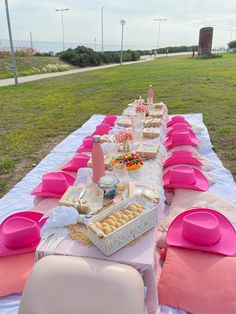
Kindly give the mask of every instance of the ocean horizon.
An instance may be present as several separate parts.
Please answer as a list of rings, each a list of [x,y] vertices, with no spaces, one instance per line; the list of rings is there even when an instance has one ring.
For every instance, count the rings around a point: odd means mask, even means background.
[[[55,53],[59,52],[63,50],[62,46],[62,42],[44,41],[33,41],[33,48],[37,50],[39,52],[51,52]],[[97,43],[95,46],[95,43],[85,43],[77,42],[79,43],[72,42],[74,43],[65,42],[65,50],[69,48],[75,48],[78,46],[84,46],[90,48],[91,48],[96,51],[101,51],[101,44]],[[31,44],[29,40],[14,40],[13,43],[15,49],[19,49],[25,47],[31,47]],[[132,50],[150,50],[153,48],[152,47],[133,45],[124,44],[123,50],[131,49]],[[108,44],[104,41],[104,51],[119,51],[120,49],[120,45],[114,44]],[[9,40],[4,39],[0,39],[0,50],[9,50],[10,48],[10,44]]]

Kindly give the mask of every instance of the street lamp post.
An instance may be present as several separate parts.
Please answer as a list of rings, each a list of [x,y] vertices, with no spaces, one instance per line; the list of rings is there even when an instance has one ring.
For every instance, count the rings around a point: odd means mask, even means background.
[[[103,48],[104,50],[103,43],[103,11],[105,7],[106,6],[102,6],[101,9],[101,50],[103,54]]]
[[[68,11],[69,9],[67,8],[65,9],[58,9],[54,10],[57,11],[61,12],[61,17],[62,31],[62,37],[63,51],[65,50],[64,35],[64,17],[63,15],[64,11]]]
[[[32,32],[30,30],[30,44],[32,51],[33,49],[33,45]]]
[[[158,25],[158,30],[157,41],[156,48],[156,52],[158,55],[159,42],[160,36],[161,22],[163,21],[167,21],[167,19],[159,18],[161,19],[154,19],[155,22],[159,22]]]
[[[10,18],[8,4],[8,0],[5,0],[6,13],[8,26],[9,37],[11,50],[11,55],[12,59],[13,71],[15,84],[17,87],[18,83],[17,70],[15,58],[13,43],[11,28],[10,22]]]
[[[121,41],[121,46],[120,61],[120,65],[122,65],[122,63],[123,59],[122,61],[123,55],[123,40],[124,26],[126,22],[123,18],[120,22],[122,26]]]

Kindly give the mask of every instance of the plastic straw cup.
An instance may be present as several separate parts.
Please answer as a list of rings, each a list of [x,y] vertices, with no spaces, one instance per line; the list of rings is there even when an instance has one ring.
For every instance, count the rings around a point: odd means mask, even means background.
[[[90,211],[89,209],[89,214],[94,214],[103,207],[104,193],[104,191],[95,184],[92,184],[91,186],[87,188],[87,201]]]
[[[134,114],[131,119],[132,119],[132,126],[133,130],[138,129],[136,128],[140,129],[141,128],[142,130],[143,126],[143,122],[144,120],[141,114]]]
[[[115,174],[119,181],[119,182],[123,182],[128,180],[129,178],[128,171],[125,164],[121,163],[116,165],[113,168],[113,170]]]

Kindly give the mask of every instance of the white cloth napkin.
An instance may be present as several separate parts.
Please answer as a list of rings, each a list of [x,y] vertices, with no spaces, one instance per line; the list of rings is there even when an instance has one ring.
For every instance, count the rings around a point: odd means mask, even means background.
[[[79,216],[78,212],[75,208],[71,207],[62,206],[58,206],[58,207],[53,208],[46,213],[41,219],[48,218],[44,225],[41,229],[41,237],[43,237],[46,231],[53,228],[58,228],[65,227],[71,224],[76,224],[78,220]]]

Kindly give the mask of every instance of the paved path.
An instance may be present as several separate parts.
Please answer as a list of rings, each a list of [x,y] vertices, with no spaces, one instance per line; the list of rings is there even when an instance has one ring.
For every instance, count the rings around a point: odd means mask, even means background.
[[[37,74],[29,76],[19,77],[18,78],[19,83],[23,83],[28,82],[49,78],[67,75],[84,72],[97,70],[109,68],[118,66],[121,64],[108,64],[110,65],[105,65],[93,67],[89,67],[71,70],[60,72],[41,74]],[[138,63],[150,61],[154,60],[154,57],[146,56],[142,56],[140,60],[138,61],[126,62],[122,64],[125,65],[136,64]],[[14,81],[13,77],[8,79],[4,79],[0,80],[0,87],[12,85],[14,85]],[[188,53],[174,53],[172,54],[167,55],[169,56],[173,56],[186,54]],[[157,56],[158,57],[166,57],[166,54],[162,54]]]
[[[62,72],[49,73],[43,74],[37,74],[29,76],[19,77],[18,78],[19,83],[23,83],[28,82],[49,78],[67,75],[84,72],[97,70],[109,68],[118,66],[121,64],[108,64],[110,65],[106,65],[90,67],[75,69]],[[12,78],[8,78],[10,79],[6,79],[0,80],[0,87],[12,85],[14,85],[14,79]],[[135,64],[139,63],[153,60],[153,58],[147,57],[142,59],[138,61],[126,62],[122,64],[125,65]]]

